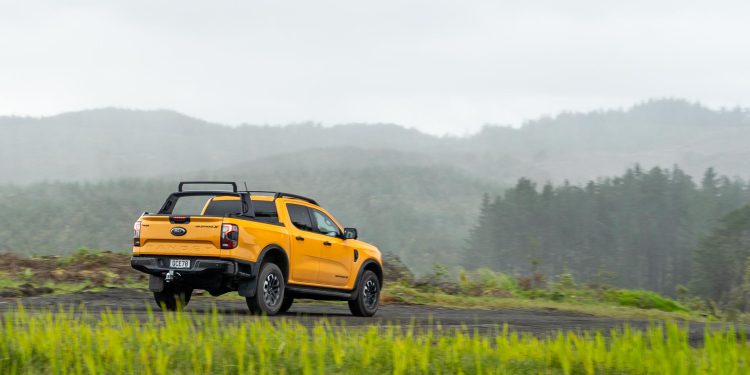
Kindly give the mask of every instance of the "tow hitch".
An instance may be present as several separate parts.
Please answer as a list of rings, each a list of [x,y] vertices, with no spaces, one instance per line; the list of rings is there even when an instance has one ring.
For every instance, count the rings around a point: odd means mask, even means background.
[[[164,280],[166,283],[170,283],[174,281],[181,276],[178,272],[176,272],[173,270],[169,270],[166,274]]]

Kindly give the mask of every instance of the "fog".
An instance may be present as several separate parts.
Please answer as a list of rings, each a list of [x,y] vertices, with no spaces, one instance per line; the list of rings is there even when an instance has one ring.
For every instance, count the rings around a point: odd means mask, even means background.
[[[0,2],[0,115],[46,116],[62,112],[111,106],[141,109],[165,108],[226,124],[280,124],[305,121],[326,123],[375,122],[396,123],[434,134],[464,134],[477,132],[483,124],[519,125],[527,120],[568,110],[584,111],[602,108],[624,108],[648,98],[677,97],[698,101],[715,109],[750,103],[750,82],[749,3],[741,1],[637,1],[623,2],[577,1],[558,2],[490,1],[386,1],[375,2],[305,1],[255,2],[46,1]]]

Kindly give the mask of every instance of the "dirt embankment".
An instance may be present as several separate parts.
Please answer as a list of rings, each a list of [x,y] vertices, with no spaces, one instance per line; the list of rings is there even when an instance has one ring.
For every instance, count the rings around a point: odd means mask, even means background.
[[[147,282],[147,276],[130,268],[129,255],[109,252],[100,252],[92,253],[84,251],[80,251],[73,255],[67,256],[51,256],[25,257],[13,254],[0,254],[0,297],[20,297],[47,294],[62,290],[84,290],[102,287],[115,287]]]
[[[92,252],[81,250],[72,255],[64,256],[49,256],[27,257],[8,253],[0,255],[0,298],[25,297],[42,295],[62,291],[82,291],[106,287],[124,287],[148,283],[147,275],[130,268],[130,254],[107,252]],[[413,276],[409,269],[395,256],[385,255],[384,260],[386,282],[392,282],[399,279],[412,280]]]

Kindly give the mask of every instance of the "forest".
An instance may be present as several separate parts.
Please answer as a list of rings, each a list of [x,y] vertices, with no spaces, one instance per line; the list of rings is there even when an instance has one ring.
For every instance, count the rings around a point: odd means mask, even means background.
[[[650,289],[673,296],[678,289],[693,288],[707,297],[722,299],[740,281],[750,263],[747,241],[750,228],[746,219],[748,208],[733,212],[750,202],[750,186],[747,181],[720,176],[712,169],[708,169],[698,183],[677,167],[643,169],[637,165],[618,177],[599,179],[580,186],[567,183],[539,185],[522,177],[514,187],[495,197],[484,196],[477,226],[471,230],[463,263],[466,268],[479,264],[512,274],[571,275],[590,282],[606,282],[631,288]],[[722,224],[731,228],[712,234]],[[744,231],[727,233],[733,228],[741,230],[744,222]],[[740,250],[743,239],[745,250]]]
[[[673,296],[685,289],[718,300],[731,300],[750,305],[750,209],[742,207],[750,203],[750,184],[743,179],[726,177],[709,168],[697,181],[677,167],[644,169],[636,165],[619,176],[602,178],[583,184],[541,184],[521,177],[515,186],[504,190],[472,180],[452,170],[407,168],[395,170],[365,169],[357,173],[306,176],[297,186],[281,179],[276,182],[297,192],[309,185],[347,186],[344,193],[325,189],[312,193],[345,224],[360,227],[362,236],[389,253],[394,253],[419,274],[430,271],[434,263],[471,269],[484,267],[516,276],[539,275],[551,281],[558,275],[570,274],[580,281],[652,290]],[[5,238],[0,250],[29,254],[66,254],[80,247],[128,251],[130,228],[140,212],[157,209],[166,195],[176,188],[174,181],[126,179],[95,183],[40,183],[23,187],[7,186],[0,188],[0,237]]]

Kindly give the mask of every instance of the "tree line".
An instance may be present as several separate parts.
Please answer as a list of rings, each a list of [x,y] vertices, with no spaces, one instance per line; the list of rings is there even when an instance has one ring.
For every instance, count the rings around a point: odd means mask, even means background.
[[[672,295],[678,285],[689,285],[706,296],[718,298],[707,284],[710,275],[722,275],[724,266],[741,267],[750,266],[744,257],[738,266],[732,257],[719,265],[713,254],[712,244],[720,240],[704,240],[698,251],[700,240],[709,237],[723,216],[750,202],[750,184],[742,179],[720,176],[712,169],[708,169],[700,181],[696,182],[678,167],[644,170],[638,165],[618,177],[597,179],[581,186],[568,183],[557,185],[547,183],[540,187],[534,182],[523,177],[514,187],[495,197],[484,196],[477,225],[471,230],[463,262],[466,267],[488,266],[496,270],[518,274],[540,273],[547,276],[571,273],[584,281],[607,281],[623,287],[648,289]],[[728,240],[722,244],[731,248],[734,244]],[[726,284],[717,285],[718,290],[729,288]]]

